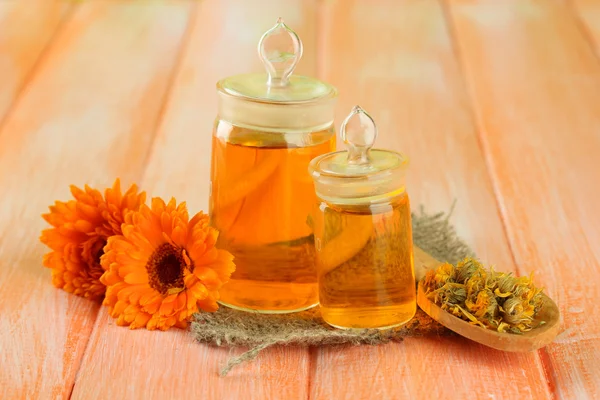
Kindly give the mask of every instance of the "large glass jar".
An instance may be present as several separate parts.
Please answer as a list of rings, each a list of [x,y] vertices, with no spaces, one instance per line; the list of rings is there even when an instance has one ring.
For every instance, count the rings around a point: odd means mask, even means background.
[[[218,245],[232,253],[235,258],[236,270],[229,281],[220,292],[220,304],[239,309],[273,313],[295,312],[315,306],[318,302],[314,256],[314,239],[308,221],[312,206],[316,199],[312,180],[307,171],[308,164],[315,157],[335,149],[334,108],[337,92],[334,87],[313,78],[291,75],[302,54],[302,45],[297,35],[279,19],[275,26],[264,34],[259,43],[259,54],[267,69],[267,73],[247,74],[229,77],[218,82],[219,112],[213,131],[210,212],[212,225],[220,231]]]
[[[385,150],[371,149],[376,137],[376,127],[370,116],[359,107],[355,108],[341,126],[341,137],[348,146],[348,150],[323,155],[311,161],[309,169],[314,179],[318,199],[313,217],[321,313],[324,320],[331,325],[340,328],[389,328],[408,322],[416,313],[416,297],[410,205],[403,178],[409,161],[402,154]]]

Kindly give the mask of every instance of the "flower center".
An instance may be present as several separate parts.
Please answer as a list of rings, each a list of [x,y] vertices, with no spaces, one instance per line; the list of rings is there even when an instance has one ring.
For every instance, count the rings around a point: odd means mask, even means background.
[[[97,242],[96,248],[94,248],[93,255],[93,259],[96,264],[96,265],[100,265],[100,259],[104,253],[104,248],[106,244],[106,240],[102,240]]]
[[[149,285],[163,295],[168,293],[181,291],[184,287],[184,283],[183,279],[186,266],[181,250],[174,246],[168,243],[164,243],[157,248],[152,255],[146,265],[149,277]]]

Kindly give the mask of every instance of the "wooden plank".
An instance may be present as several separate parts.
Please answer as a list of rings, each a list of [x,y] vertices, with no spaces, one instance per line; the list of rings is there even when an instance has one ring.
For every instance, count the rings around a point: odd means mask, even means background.
[[[25,84],[28,77],[32,74],[36,64],[47,47],[59,26],[71,9],[72,4],[59,0],[31,0],[26,2],[14,0],[0,2],[0,123],[11,105],[15,100],[19,92]]]
[[[69,198],[68,184],[103,186],[110,185],[118,174],[126,185],[140,179],[147,153],[152,141],[157,119],[187,20],[188,5],[151,3],[141,7],[133,3],[91,2],[81,5],[56,39],[55,43],[0,132],[0,191],[3,197],[0,213],[0,325],[3,333],[0,338],[0,398],[68,398],[99,308],[98,304],[66,293],[51,286],[50,272],[42,267],[42,255],[48,250],[38,242],[40,231],[47,226],[40,216],[54,200]]]
[[[380,1],[377,8],[365,2],[331,1],[323,5],[320,23],[325,57],[321,64],[323,77],[339,87],[341,95],[337,116],[342,119],[357,102],[371,114],[379,127],[378,147],[402,151],[412,158],[407,188],[412,197],[413,210],[423,203],[430,211],[447,211],[455,198],[458,202],[452,220],[461,236],[465,238],[484,261],[496,263],[498,269],[515,271],[496,206],[492,188],[478,142],[461,77],[439,3],[432,0],[420,1]],[[476,394],[482,397],[546,398],[549,393],[540,358],[535,354],[510,354],[491,350],[462,338],[438,338],[409,338],[402,342],[376,347],[327,348],[314,350],[310,392],[312,398],[324,399],[331,398],[468,398]]]
[[[208,192],[212,125],[217,112],[215,84],[218,79],[236,73],[262,71],[262,65],[257,57],[256,46],[261,34],[275,24],[277,18],[280,14],[289,26],[297,31],[304,43],[305,55],[298,68],[299,73],[314,75],[316,67],[315,2],[297,1],[282,2],[260,1],[248,5],[236,1],[204,2],[200,4],[187,50],[175,82],[168,107],[142,183],[152,195],[187,201],[190,212],[208,211]],[[240,399],[289,398],[307,398],[309,359],[307,350],[298,348],[277,348],[265,352],[253,363],[236,368],[225,378],[220,378],[217,373],[229,356],[229,351],[195,343],[189,331],[173,330],[166,332],[133,331],[117,326],[102,309],[81,368],[72,398],[187,398],[194,397]]]
[[[476,106],[481,139],[499,198],[502,217],[505,222],[516,261],[522,273],[537,272],[537,278],[560,307],[564,331],[556,342],[541,353],[553,393],[560,398],[596,398],[600,396],[600,316],[595,311],[600,289],[600,210],[597,205],[597,184],[600,180],[598,157],[600,148],[600,63],[569,10],[560,3],[509,0],[501,2],[454,1],[451,10],[463,62]]]

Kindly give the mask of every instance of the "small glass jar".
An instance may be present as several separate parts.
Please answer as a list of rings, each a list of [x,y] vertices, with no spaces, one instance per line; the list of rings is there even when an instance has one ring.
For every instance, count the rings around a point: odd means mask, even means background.
[[[320,305],[323,319],[329,324],[338,328],[391,328],[408,322],[416,313],[416,299],[411,218],[409,199],[405,189],[405,177],[408,161],[402,154],[385,150],[371,149],[377,134],[375,123],[367,113],[357,106],[341,125],[341,136],[349,150],[330,153],[316,158],[309,164],[309,171],[314,180],[318,202],[312,217],[315,240]]]
[[[210,206],[211,224],[220,231],[218,245],[232,253],[235,258],[236,270],[229,281],[220,292],[220,303],[233,308],[271,313],[285,313],[303,310],[318,304],[313,235],[307,220],[316,199],[313,182],[307,171],[308,164],[314,157],[335,150],[334,109],[337,93],[334,87],[316,79],[292,74],[302,54],[302,43],[296,34],[279,19],[275,26],[264,34],[260,40],[258,50],[267,72],[232,76],[218,82],[218,115],[213,131]]]

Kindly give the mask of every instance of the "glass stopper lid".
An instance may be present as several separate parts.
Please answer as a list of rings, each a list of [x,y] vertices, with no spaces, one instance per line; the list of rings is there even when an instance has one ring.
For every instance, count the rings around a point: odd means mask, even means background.
[[[258,46],[258,55],[264,66],[267,73],[260,73],[237,75],[224,79],[218,83],[217,88],[230,95],[244,97],[251,100],[269,102],[289,102],[293,103],[313,101],[319,99],[337,96],[337,90],[332,86],[313,78],[293,74],[295,68],[302,56],[303,50],[303,45],[298,35],[284,23],[283,19],[279,18],[274,26],[261,36]]]
[[[309,171],[314,179],[317,192],[322,198],[362,198],[378,196],[404,190],[404,176],[409,160],[403,155],[394,151],[372,148],[377,137],[377,128],[373,119],[368,113],[359,106],[355,106],[343,122],[340,131],[341,138],[347,146],[347,150],[329,153],[318,157],[312,160],[309,166]]]
[[[405,167],[408,165],[408,159],[400,153],[378,149],[372,149],[377,137],[377,128],[373,119],[367,112],[357,105],[352,110],[341,125],[340,134],[343,141],[347,147],[346,151],[335,152],[324,156],[315,165],[315,169],[322,173],[336,176],[357,177]]]

